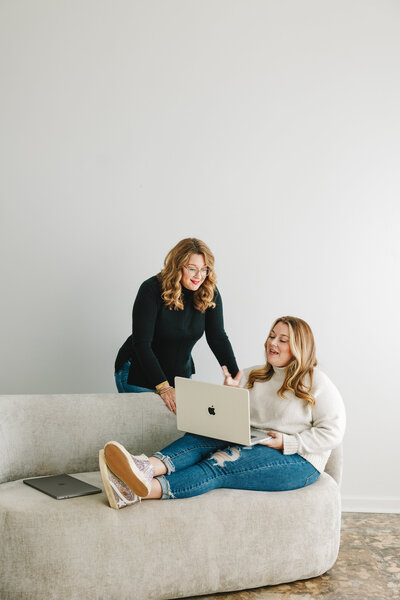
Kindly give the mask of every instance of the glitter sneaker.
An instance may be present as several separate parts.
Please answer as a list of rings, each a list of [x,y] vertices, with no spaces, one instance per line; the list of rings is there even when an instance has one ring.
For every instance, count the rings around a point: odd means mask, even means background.
[[[133,504],[139,500],[138,496],[122,481],[113,474],[108,468],[104,456],[104,450],[99,450],[99,459],[100,471],[106,494],[111,508],[116,509],[120,509]]]
[[[130,454],[119,442],[111,441],[106,444],[104,448],[104,454],[107,465],[112,472],[120,479],[136,494],[140,497],[145,497],[150,493],[152,481],[154,474],[154,469],[147,456],[143,454],[136,456]]]

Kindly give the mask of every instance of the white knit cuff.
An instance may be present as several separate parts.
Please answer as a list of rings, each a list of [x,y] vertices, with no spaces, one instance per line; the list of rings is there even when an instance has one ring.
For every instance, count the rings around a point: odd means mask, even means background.
[[[294,435],[283,434],[283,454],[287,455],[290,454],[294,454],[298,452],[298,440],[296,436]]]

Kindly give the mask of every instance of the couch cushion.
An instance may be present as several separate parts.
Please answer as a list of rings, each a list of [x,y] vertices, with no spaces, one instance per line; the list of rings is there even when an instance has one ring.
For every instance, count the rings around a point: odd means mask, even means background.
[[[145,501],[118,511],[109,508],[105,494],[100,494],[67,500],[55,500],[23,484],[21,480],[2,484],[0,488],[0,520],[2,535],[0,554],[1,599],[58,600],[96,600],[167,599],[270,585],[320,575],[332,566],[336,559],[339,545],[340,517],[340,502],[337,484],[330,476],[323,473],[317,482],[300,490],[285,492],[261,492],[221,489],[197,497],[181,500]],[[102,488],[99,472],[74,474],[79,478]]]

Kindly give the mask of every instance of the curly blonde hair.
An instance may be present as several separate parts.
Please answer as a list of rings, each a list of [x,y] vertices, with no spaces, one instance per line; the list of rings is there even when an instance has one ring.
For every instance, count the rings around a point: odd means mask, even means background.
[[[281,397],[285,399],[285,391],[292,391],[297,397],[303,399],[313,407],[315,403],[315,399],[311,393],[313,378],[313,369],[317,364],[315,343],[313,334],[309,325],[303,320],[299,318],[288,316],[277,318],[272,326],[268,338],[276,325],[280,322],[287,324],[289,331],[289,343],[293,358],[286,368],[284,381],[278,392]],[[255,382],[265,382],[270,380],[274,373],[273,366],[267,362],[262,368],[252,370],[249,375],[246,387],[251,390]],[[267,340],[264,345],[265,351],[267,347]]]
[[[158,275],[159,280],[162,288],[162,298],[166,306],[171,310],[183,310],[182,287],[180,283],[182,276],[182,268],[187,265],[191,254],[199,254],[204,256],[205,263],[209,270],[209,273],[199,289],[194,292],[193,301],[194,307],[198,310],[203,313],[210,307],[214,308],[216,305],[214,301],[216,286],[216,275],[214,271],[214,257],[211,251],[204,242],[196,238],[186,238],[182,240],[171,249],[165,258],[163,268]]]

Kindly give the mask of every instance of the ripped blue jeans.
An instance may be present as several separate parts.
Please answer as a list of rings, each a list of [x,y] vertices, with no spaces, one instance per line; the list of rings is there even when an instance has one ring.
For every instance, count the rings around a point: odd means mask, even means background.
[[[249,447],[201,436],[186,433],[185,435],[153,455],[163,461],[167,468],[167,474],[158,477],[162,490],[162,499],[185,498],[202,494],[217,488],[228,488],[265,491],[279,491],[296,489],[307,486],[316,481],[320,474],[308,461],[297,454],[285,455],[279,450],[260,445]]]

